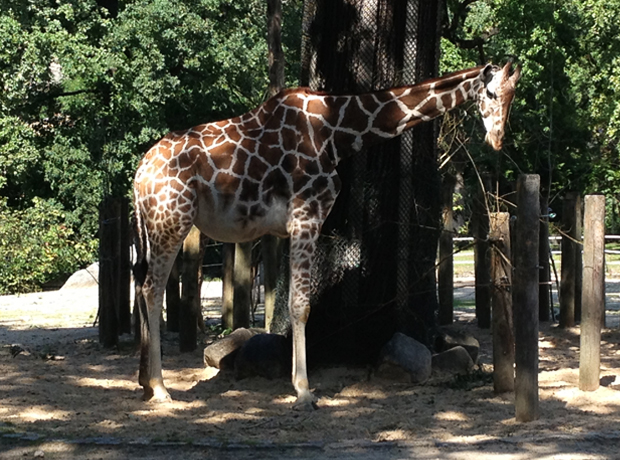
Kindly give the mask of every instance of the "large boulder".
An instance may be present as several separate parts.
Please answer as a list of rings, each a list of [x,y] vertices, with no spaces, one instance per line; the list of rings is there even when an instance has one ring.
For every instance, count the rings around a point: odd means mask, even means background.
[[[89,288],[98,286],[99,270],[99,263],[95,262],[88,267],[84,269],[78,271],[71,275],[64,284],[61,288],[62,289]]]
[[[229,335],[221,339],[206,347],[204,351],[204,361],[205,365],[217,368],[223,370],[230,370],[234,369],[235,357],[239,350],[244,344],[247,341],[258,332],[254,330],[243,328],[238,328]]]
[[[292,346],[291,341],[284,336],[277,334],[269,334],[265,333],[255,335],[245,342],[237,354],[235,360],[235,378],[240,379],[257,376],[263,377],[269,379],[277,379],[290,375],[292,358]]]
[[[439,353],[446,351],[458,346],[463,347],[469,354],[474,364],[476,364],[478,360],[480,344],[478,340],[473,336],[467,333],[448,327],[443,327],[440,333],[435,340],[435,350]]]
[[[414,383],[423,383],[430,377],[432,368],[432,357],[431,353],[426,346],[412,338],[400,333],[396,333],[388,343],[383,348],[380,355],[379,365],[377,371],[377,376],[384,378]]]

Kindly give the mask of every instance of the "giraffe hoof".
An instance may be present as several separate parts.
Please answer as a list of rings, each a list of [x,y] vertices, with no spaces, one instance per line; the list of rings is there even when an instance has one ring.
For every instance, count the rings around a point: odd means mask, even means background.
[[[293,405],[293,410],[310,412],[318,409],[319,408],[311,394],[309,397],[299,397]]]
[[[156,403],[170,402],[172,399],[168,392],[165,388],[154,388],[156,389],[148,388],[144,388],[144,393],[142,399],[149,402]]]

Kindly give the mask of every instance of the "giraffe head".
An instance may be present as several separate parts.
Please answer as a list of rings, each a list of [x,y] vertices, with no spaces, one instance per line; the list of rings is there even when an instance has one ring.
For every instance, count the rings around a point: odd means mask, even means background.
[[[498,151],[502,148],[502,143],[505,132],[504,131],[505,125],[509,115],[510,107],[514,98],[516,84],[520,77],[520,70],[518,66],[511,75],[511,62],[509,62],[502,68],[492,65],[488,65],[482,69],[481,79],[483,84],[478,93],[478,103],[487,133],[485,139],[488,144]]]

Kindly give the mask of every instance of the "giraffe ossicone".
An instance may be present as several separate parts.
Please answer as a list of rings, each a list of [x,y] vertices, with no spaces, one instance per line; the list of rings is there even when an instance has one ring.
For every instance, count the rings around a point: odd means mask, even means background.
[[[293,337],[293,384],[297,392],[297,406],[310,409],[314,403],[307,378],[305,328],[310,310],[311,269],[318,236],[340,190],[336,165],[342,160],[369,146],[397,136],[417,124],[434,118],[469,100],[477,101],[487,133],[486,140],[495,150],[501,150],[505,127],[520,72],[508,63],[502,68],[490,64],[457,72],[414,85],[355,95],[335,95],[302,88],[285,90],[244,115],[168,134],[148,151],[137,168],[134,184],[136,232],[139,249],[136,277],[145,301],[142,311],[142,338],[139,383],[144,387],[144,399],[169,400],[162,376],[159,324],[166,282],[177,252],[194,224],[209,238],[224,242],[244,242],[269,234],[290,238],[290,282],[289,305]]]

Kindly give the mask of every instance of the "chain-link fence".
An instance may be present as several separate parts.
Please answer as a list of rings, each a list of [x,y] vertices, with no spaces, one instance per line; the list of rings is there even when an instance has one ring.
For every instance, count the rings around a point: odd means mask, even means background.
[[[342,162],[338,167],[343,189],[323,229],[314,266],[312,310],[307,328],[309,357],[325,361],[369,361],[396,330],[404,330],[419,336],[433,323],[435,300],[433,271],[439,219],[439,195],[433,198],[432,190],[440,190],[435,157],[435,128],[431,123]],[[437,66],[439,2],[432,0],[305,0],[302,51],[302,83],[312,88],[338,93],[358,93],[414,83],[434,75]],[[282,277],[277,310],[286,310],[286,277]],[[275,329],[281,331],[286,328],[286,320],[280,319]]]

